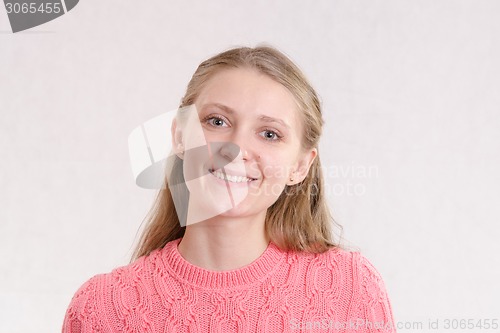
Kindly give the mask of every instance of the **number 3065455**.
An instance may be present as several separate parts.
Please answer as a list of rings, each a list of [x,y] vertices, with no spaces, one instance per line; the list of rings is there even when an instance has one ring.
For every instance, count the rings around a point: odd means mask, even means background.
[[[32,13],[30,14],[39,13],[56,14],[60,13],[62,9],[60,3],[57,2],[53,3],[41,3],[43,4],[35,3],[6,3],[5,6],[8,14],[14,13],[17,14],[21,13],[24,14]]]

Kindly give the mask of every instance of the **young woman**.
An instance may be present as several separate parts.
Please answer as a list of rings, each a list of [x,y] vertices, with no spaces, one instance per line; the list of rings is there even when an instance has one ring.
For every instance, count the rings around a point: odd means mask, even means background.
[[[231,49],[202,62],[191,79],[171,129],[173,153],[167,168],[166,187],[160,190],[131,264],[94,277],[85,283],[74,296],[65,316],[63,332],[286,332],[293,331],[324,332],[395,332],[391,308],[382,279],[370,262],[359,253],[343,250],[333,239],[331,228],[333,222],[326,204],[318,148],[323,122],[318,97],[300,70],[283,54],[269,47]]]

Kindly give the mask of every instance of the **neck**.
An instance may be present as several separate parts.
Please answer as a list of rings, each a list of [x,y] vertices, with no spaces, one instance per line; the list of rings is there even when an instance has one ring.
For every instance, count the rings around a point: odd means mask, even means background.
[[[237,269],[248,265],[258,258],[266,249],[269,243],[269,240],[265,233],[264,223],[265,219],[265,211],[258,216],[244,217],[227,217],[219,216],[197,223],[187,226],[183,237],[178,246],[179,253],[189,262],[194,265],[208,270],[217,271],[224,271]]]

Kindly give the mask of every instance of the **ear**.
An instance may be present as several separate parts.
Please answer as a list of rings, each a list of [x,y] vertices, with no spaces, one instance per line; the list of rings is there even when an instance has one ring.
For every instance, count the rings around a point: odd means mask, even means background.
[[[287,185],[291,186],[297,184],[301,182],[306,178],[310,168],[313,162],[317,155],[317,148],[313,148],[303,153],[299,156],[299,160],[297,162],[296,167],[294,171],[290,173]]]
[[[182,130],[177,125],[177,120],[175,117],[172,122],[171,130],[172,140],[172,152],[177,155],[180,159],[183,159],[184,153],[184,147],[182,137]]]

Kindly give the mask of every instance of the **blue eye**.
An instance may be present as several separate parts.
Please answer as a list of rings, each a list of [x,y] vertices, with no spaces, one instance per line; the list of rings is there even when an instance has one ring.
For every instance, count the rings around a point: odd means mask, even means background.
[[[261,132],[261,133],[264,138],[265,139],[269,141],[280,141],[282,138],[283,137],[276,132],[271,130],[265,130]]]
[[[224,122],[222,119],[218,118],[212,118],[211,121],[212,125],[217,126],[221,126],[225,123]]]
[[[205,119],[205,122],[211,126],[216,127],[226,127],[228,126],[225,119],[222,118],[217,116],[210,116]]]

